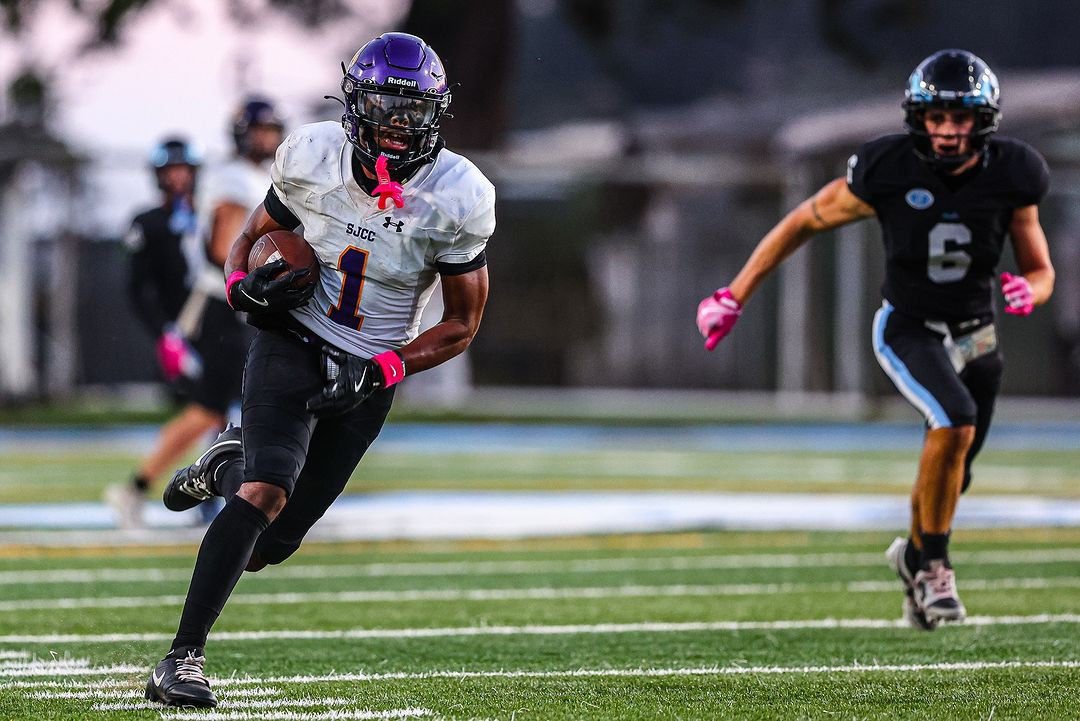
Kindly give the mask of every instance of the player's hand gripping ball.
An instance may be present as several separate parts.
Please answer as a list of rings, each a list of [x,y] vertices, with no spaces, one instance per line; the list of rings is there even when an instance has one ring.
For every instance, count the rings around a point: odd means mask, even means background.
[[[230,276],[226,283],[228,300],[233,309],[259,314],[286,311],[302,306],[309,301],[314,294],[319,271],[319,262],[313,250],[302,237],[292,232],[280,230],[263,235],[253,246],[248,259],[249,272],[237,271]]]

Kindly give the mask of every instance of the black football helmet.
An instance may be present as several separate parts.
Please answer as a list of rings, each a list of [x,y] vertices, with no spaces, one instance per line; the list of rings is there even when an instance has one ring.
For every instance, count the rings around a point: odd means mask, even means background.
[[[150,165],[156,171],[170,165],[187,165],[197,168],[201,163],[201,155],[198,149],[188,140],[179,136],[170,136],[155,145],[150,154]]]
[[[273,103],[268,98],[254,97],[245,101],[238,109],[234,116],[232,127],[232,133],[238,155],[248,155],[250,150],[249,139],[249,133],[252,126],[271,126],[283,130],[285,122],[277,112]]]
[[[903,104],[905,125],[914,140],[916,153],[926,161],[938,166],[953,167],[960,165],[983,150],[991,134],[997,131],[1001,114],[999,104],[1000,89],[996,75],[983,60],[969,51],[957,49],[948,49],[936,52],[922,61],[910,75]],[[975,111],[975,124],[969,139],[970,153],[944,156],[935,153],[924,121],[926,110],[931,109],[970,109]]]

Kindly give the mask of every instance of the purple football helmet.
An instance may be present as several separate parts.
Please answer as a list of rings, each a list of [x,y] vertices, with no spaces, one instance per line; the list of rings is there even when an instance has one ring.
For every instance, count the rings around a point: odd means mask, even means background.
[[[390,32],[371,40],[356,53],[345,70],[342,85],[345,101],[345,110],[342,120],[344,130],[362,164],[373,173],[379,155],[386,155],[391,175],[396,178],[408,177],[418,167],[428,160],[437,146],[439,121],[452,101],[443,64],[432,48],[419,37],[404,33]]]

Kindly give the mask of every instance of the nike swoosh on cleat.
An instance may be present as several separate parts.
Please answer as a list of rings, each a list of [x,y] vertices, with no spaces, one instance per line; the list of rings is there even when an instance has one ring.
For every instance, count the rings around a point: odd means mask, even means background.
[[[258,300],[246,293],[243,288],[240,288],[240,292],[246,297],[253,302],[261,306],[265,307],[269,305],[268,301],[264,300]]]
[[[155,670],[152,674],[152,679],[155,686],[159,686],[164,678],[164,673],[160,678]]]

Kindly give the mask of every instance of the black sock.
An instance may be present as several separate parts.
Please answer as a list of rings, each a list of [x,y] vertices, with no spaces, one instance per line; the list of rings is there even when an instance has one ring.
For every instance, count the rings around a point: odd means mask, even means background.
[[[242,456],[238,457],[233,456],[224,460],[212,471],[212,484],[214,492],[228,501],[235,495],[244,481],[244,464]]]
[[[241,497],[232,497],[208,528],[199,551],[177,633],[171,649],[183,647],[203,647],[210,629],[220,613],[244,569],[258,536],[268,527],[270,522],[264,513]]]
[[[920,567],[920,561],[921,551],[916,547],[911,535],[907,540],[903,561],[907,569],[913,575],[917,573]]]
[[[952,567],[948,557],[948,546],[950,533],[938,534],[921,533],[921,539],[922,543],[921,568],[928,568],[931,561],[939,560],[944,562],[945,567]]]
[[[131,480],[133,486],[140,492],[144,494],[148,492],[150,485],[150,480],[141,473],[135,473]]]

